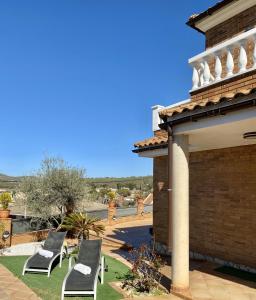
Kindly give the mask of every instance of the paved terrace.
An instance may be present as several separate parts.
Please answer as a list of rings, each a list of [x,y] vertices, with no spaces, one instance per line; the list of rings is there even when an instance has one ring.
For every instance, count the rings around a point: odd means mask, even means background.
[[[225,274],[216,270],[221,266],[219,265],[202,261],[190,260],[190,286],[191,294],[187,297],[194,300],[256,300],[256,282],[244,280],[235,276]],[[124,241],[135,246],[137,246],[143,243],[148,243],[150,240],[149,229],[152,223],[152,220],[148,219],[123,224],[119,224],[107,229],[106,235],[110,237]],[[105,247],[104,251],[113,257],[114,257],[129,265],[127,261],[130,258],[126,251],[114,249],[115,248]],[[163,286],[168,288],[171,283],[171,268],[170,259],[167,259],[167,266],[164,267],[162,271],[163,275]],[[162,298],[158,297],[154,299],[167,299],[172,300],[177,299],[171,295]]]
[[[190,281],[191,293],[188,298],[195,300],[256,300],[256,281],[247,281],[231,275],[226,275],[217,271],[220,266],[212,263],[192,260],[190,263]],[[137,246],[141,244],[150,242],[149,229],[152,223],[152,219],[145,219],[116,225],[112,227],[107,226],[106,231],[106,236],[116,239],[123,242]],[[40,299],[36,294],[4,267],[0,265],[0,300],[21,300]],[[130,267],[128,260],[130,255],[125,250],[117,249],[117,247],[103,246],[103,252],[119,260]],[[167,265],[162,269],[163,277],[162,285],[168,288],[171,283],[171,272],[170,259],[167,259]],[[173,295],[168,295],[161,297],[154,297],[139,298],[139,300],[178,300],[179,298]],[[33,250],[38,246],[36,242]]]
[[[0,299],[3,300],[38,300],[42,299],[40,298],[28,287],[20,280],[16,277],[7,269],[4,266],[0,265]]]

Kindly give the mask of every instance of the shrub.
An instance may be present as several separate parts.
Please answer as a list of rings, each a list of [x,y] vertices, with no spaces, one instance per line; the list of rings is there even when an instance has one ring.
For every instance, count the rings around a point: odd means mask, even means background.
[[[5,193],[1,193],[0,196],[0,203],[3,209],[6,210],[8,209],[10,203],[13,201],[12,198],[11,194],[8,192],[3,192]]]
[[[151,293],[159,289],[160,282],[163,275],[159,272],[160,268],[164,266],[164,262],[158,254],[150,247],[146,245],[143,245],[137,249],[130,250],[131,257],[132,269],[127,272],[123,278],[122,283],[122,288],[127,289],[132,289],[138,293]]]

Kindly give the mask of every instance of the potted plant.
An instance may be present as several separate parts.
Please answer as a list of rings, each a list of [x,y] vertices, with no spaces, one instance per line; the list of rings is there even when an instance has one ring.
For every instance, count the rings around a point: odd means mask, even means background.
[[[9,208],[9,204],[13,201],[12,198],[11,194],[9,192],[5,192],[0,194],[0,206],[1,204],[0,213],[0,218],[8,218],[10,214],[10,210],[7,208]]]
[[[115,202],[116,193],[113,191],[109,191],[107,194],[109,201],[109,207],[115,207],[116,203]]]
[[[89,239],[89,237],[90,231],[94,232],[98,236],[101,234],[103,234],[105,229],[104,225],[103,225],[99,223],[100,219],[96,217],[90,217],[86,214],[77,212],[78,213],[72,213],[68,216],[66,216],[61,227],[62,228],[75,233],[78,238],[79,239],[83,238],[84,239]]]

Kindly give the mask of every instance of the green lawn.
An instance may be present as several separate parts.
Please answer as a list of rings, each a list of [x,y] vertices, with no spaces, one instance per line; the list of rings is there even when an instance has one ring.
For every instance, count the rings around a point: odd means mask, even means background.
[[[44,300],[59,300],[61,295],[61,289],[63,280],[65,276],[68,271],[68,261],[66,258],[63,262],[62,269],[57,266],[53,269],[50,277],[48,279],[47,275],[39,274],[34,274],[28,273],[24,276],[21,275],[23,266],[25,261],[28,258],[24,256],[18,256],[12,257],[2,256],[0,259],[0,264],[4,265],[16,276],[20,279],[28,286],[39,296]],[[124,274],[128,269],[125,265],[114,259],[105,255],[108,268],[108,272],[105,272],[105,278],[103,286],[98,282],[97,295],[97,300],[117,300],[122,299],[122,296],[109,286],[108,282],[117,281],[118,274]],[[71,300],[80,299],[94,299],[91,297],[67,297],[64,299],[73,299]]]

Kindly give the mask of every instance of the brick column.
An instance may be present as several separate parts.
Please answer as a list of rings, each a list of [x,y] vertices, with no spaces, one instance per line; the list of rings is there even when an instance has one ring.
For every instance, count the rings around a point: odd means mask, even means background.
[[[11,246],[11,238],[12,230],[11,232],[12,228],[12,219],[10,218],[0,218],[0,224],[1,222],[4,226],[4,231],[8,231],[10,233],[10,237],[5,241],[3,241],[2,236],[0,236],[0,240],[2,244],[3,242],[5,246]]]
[[[113,217],[116,216],[116,208],[115,204],[116,205],[115,201],[111,200],[113,201],[109,201],[108,206],[108,223],[109,225],[113,225],[115,223]]]
[[[143,217],[144,209],[144,202],[143,204],[144,199],[140,198],[138,199],[137,200],[137,216],[141,218]]]

